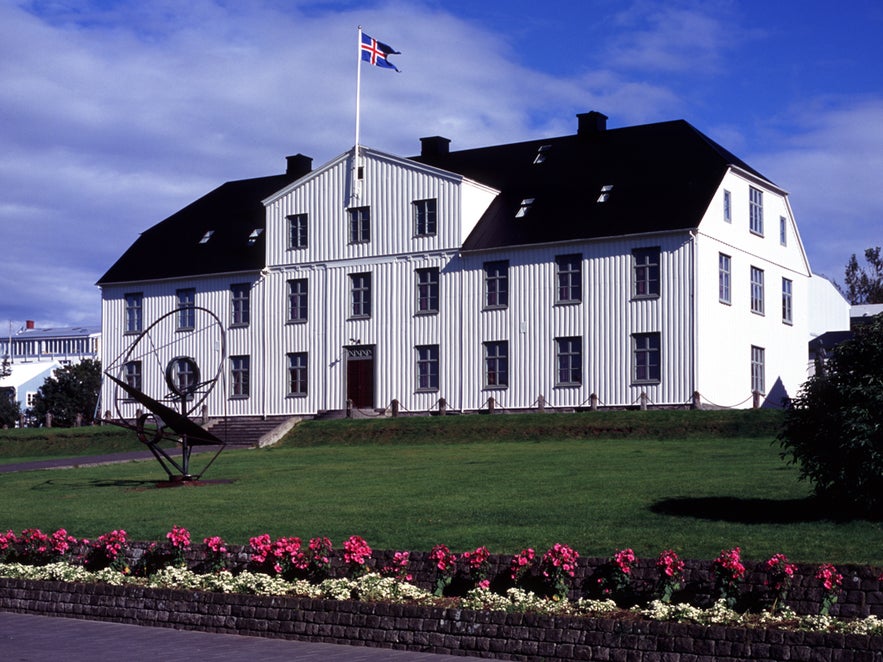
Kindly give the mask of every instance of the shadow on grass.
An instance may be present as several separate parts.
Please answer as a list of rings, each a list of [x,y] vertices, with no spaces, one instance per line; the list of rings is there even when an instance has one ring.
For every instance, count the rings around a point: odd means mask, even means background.
[[[833,510],[814,497],[799,499],[782,499],[743,498],[727,496],[715,496],[713,497],[678,497],[659,500],[650,507],[651,511],[657,514],[681,517],[686,517],[746,524],[781,524],[826,521],[849,521],[856,518]]]
[[[50,479],[34,486],[33,490],[38,490],[54,488],[75,489],[108,488],[118,488],[133,489],[150,487],[154,487],[158,480],[132,480],[120,479],[116,480],[110,479],[80,481],[61,479],[63,480]]]

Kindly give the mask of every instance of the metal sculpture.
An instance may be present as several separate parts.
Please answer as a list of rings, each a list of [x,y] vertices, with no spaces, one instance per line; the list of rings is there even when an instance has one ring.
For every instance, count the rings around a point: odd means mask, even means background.
[[[115,416],[108,421],[134,431],[140,441],[145,444],[165,471],[170,481],[178,482],[199,480],[226,446],[224,440],[195,421],[194,415],[207,416],[209,395],[217,390],[213,403],[220,403],[222,425],[226,426],[226,389],[223,371],[226,355],[226,341],[223,325],[215,314],[205,308],[186,305],[163,315],[140,333],[129,346],[105,371],[105,376],[114,384],[113,401]],[[191,455],[195,446],[218,446],[200,472],[194,472],[191,467]],[[166,448],[164,442],[173,442],[180,447],[180,459],[176,460]]]

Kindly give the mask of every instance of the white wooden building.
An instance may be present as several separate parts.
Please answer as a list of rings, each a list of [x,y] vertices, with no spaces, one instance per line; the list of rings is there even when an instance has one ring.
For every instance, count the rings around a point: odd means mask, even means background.
[[[541,395],[548,407],[588,407],[594,395],[599,406],[633,406],[643,397],[650,406],[752,406],[754,391],[770,406],[795,393],[806,377],[813,277],[786,192],[683,120],[607,130],[605,116],[594,112],[581,115],[576,135],[454,152],[445,137],[423,138],[421,154],[408,159],[364,147],[349,150],[314,171],[307,156],[290,157],[286,175],[227,183],[144,233],[102,278],[104,364],[121,378],[160,398],[175,381],[218,374],[222,385],[204,398],[208,415],[255,416],[309,415],[343,409],[349,399],[358,408],[383,410],[396,400],[404,412],[431,412],[443,398],[449,410],[476,411],[489,405],[515,410],[536,407]],[[203,315],[224,333],[202,333],[194,315]],[[106,409],[116,397],[109,382],[102,393]],[[833,330],[843,312],[827,303]],[[137,338],[148,351],[127,352]],[[127,417],[135,403],[116,403]]]

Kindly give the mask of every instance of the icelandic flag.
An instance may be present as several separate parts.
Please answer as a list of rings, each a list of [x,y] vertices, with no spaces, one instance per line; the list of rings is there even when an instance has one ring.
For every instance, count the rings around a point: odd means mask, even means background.
[[[388,45],[378,41],[363,33],[361,34],[361,60],[368,62],[372,65],[384,68],[389,68],[399,72],[396,66],[387,59],[389,55],[394,55],[401,54]]]

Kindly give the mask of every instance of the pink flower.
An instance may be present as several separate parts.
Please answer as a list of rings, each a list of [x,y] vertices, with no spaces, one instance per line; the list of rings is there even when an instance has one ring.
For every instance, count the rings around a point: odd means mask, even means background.
[[[822,580],[824,589],[830,593],[838,592],[842,583],[842,574],[837,571],[835,566],[829,563],[825,563],[820,566],[816,574],[816,579]]]
[[[344,551],[344,560],[346,564],[363,566],[372,554],[372,550],[365,540],[359,536],[353,535],[343,543]]]
[[[657,559],[656,565],[657,569],[668,578],[678,579],[682,574],[685,567],[684,563],[673,550],[664,550]]]
[[[203,542],[209,550],[216,554],[225,554],[227,551],[225,544],[221,537],[218,536],[206,537]]]
[[[429,555],[430,560],[434,562],[437,568],[440,572],[453,574],[457,556],[451,552],[446,545],[440,544],[433,547]]]
[[[510,577],[517,582],[530,568],[535,558],[535,551],[531,548],[526,548],[512,558],[510,565]]]
[[[190,548],[191,540],[190,532],[185,528],[174,525],[173,526],[172,530],[167,533],[166,537],[170,542],[173,548],[183,551]]]

